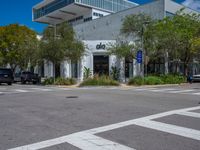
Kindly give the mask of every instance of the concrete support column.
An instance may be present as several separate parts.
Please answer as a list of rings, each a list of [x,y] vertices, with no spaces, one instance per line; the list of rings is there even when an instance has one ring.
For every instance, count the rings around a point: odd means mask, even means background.
[[[114,55],[110,55],[109,58],[109,74],[110,74],[112,70],[111,69],[111,68],[116,66],[117,67],[118,67],[116,63],[117,63],[117,57]]]
[[[61,76],[65,78],[70,78],[71,76],[71,61],[70,60],[66,60],[62,62],[60,68],[61,72]]]
[[[139,72],[138,74],[138,67],[136,59],[133,59],[133,77],[138,76]]]
[[[120,74],[120,78],[121,82],[125,82],[125,58],[122,58],[120,59],[119,60]]]
[[[53,77],[53,63],[49,61],[45,60],[44,63],[44,76],[47,77]]]

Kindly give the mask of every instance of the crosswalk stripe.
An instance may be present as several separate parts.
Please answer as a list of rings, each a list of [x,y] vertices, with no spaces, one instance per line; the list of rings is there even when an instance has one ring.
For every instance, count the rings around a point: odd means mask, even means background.
[[[49,147],[52,146],[58,145],[64,143],[68,143],[83,150],[133,150],[135,149],[120,144],[115,142],[106,140],[101,137],[98,137],[96,134],[116,129],[132,125],[136,125],[147,128],[165,132],[197,140],[200,140],[200,131],[193,129],[183,127],[154,121],[151,120],[175,114],[182,112],[192,111],[200,109],[200,105],[196,107],[186,108],[182,109],[169,111],[144,117],[126,121],[101,127],[91,129],[79,132],[64,136],[53,139],[51,139],[44,141],[19,147],[10,149],[8,150],[25,150],[32,149],[36,150]]]
[[[40,88],[29,88],[33,90],[46,91],[54,91],[52,89]]]
[[[160,92],[171,91],[176,90],[171,88],[169,89],[157,89],[153,90],[155,89],[151,90],[150,91],[156,92]]]
[[[30,91],[19,89],[17,89],[14,91],[24,93],[28,92]]]
[[[144,120],[146,121],[141,121],[135,122],[135,126],[136,125],[152,129],[165,132],[167,133],[171,133],[172,134],[181,136],[189,138],[196,140],[200,140],[200,131],[193,129],[183,127],[169,124],[159,122],[150,120]]]
[[[194,90],[178,90],[174,91],[168,91],[168,93],[182,93],[196,91]]]
[[[200,95],[200,91],[199,93],[191,93],[194,95]]]
[[[82,150],[135,150],[135,149],[128,147],[112,141],[107,140],[92,134],[81,132],[83,133],[78,133],[71,136],[69,136],[69,138],[67,140],[68,143],[73,145],[81,149]]]
[[[145,91],[154,90],[155,89],[156,90],[158,88],[137,88],[139,89],[134,89],[134,91]]]
[[[181,115],[197,118],[200,118],[200,113],[190,112],[179,112],[176,114]]]

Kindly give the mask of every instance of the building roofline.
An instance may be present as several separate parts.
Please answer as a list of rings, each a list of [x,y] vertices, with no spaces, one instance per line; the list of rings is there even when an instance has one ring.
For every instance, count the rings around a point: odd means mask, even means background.
[[[124,12],[128,10],[140,7],[154,3],[159,2],[157,1],[162,1],[160,0],[154,0],[156,1],[151,1],[151,2],[140,5],[133,7],[123,10],[113,13],[115,14],[111,14],[104,16],[105,17],[95,19],[88,22],[84,22],[87,23],[89,23],[93,21],[94,21],[94,22],[99,20],[100,19],[104,19],[110,16],[111,15],[113,15]],[[196,12],[197,13],[199,13],[200,15],[200,12],[197,11],[183,5],[173,1],[174,0],[169,0],[172,1],[177,4],[182,6],[182,8],[186,8]],[[74,26],[78,26],[81,24],[76,24],[78,25],[74,25]],[[164,1],[165,2],[165,0],[161,0]],[[163,4],[165,5],[165,3]],[[167,9],[163,8],[166,9],[164,11]]]

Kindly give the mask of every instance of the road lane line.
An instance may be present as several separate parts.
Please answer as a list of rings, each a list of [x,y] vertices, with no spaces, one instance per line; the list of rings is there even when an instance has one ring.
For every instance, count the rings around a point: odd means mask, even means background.
[[[14,91],[24,93],[29,92],[30,92],[30,91],[19,89],[17,89]]]
[[[199,93],[191,93],[194,95],[200,95],[200,91]]]
[[[104,139],[95,135],[90,134],[82,132],[81,133],[75,134],[70,136],[67,141],[68,143],[77,147],[81,149],[82,150],[135,150],[135,149],[125,146],[115,142]]]
[[[196,91],[194,90],[179,90],[175,91],[168,91],[168,93],[182,93]]]
[[[135,89],[132,90],[136,91],[148,91],[156,89],[155,90],[158,88],[139,88]]]
[[[155,119],[183,112],[191,111],[200,109],[200,105],[196,107],[186,108],[182,109],[174,110],[157,114],[135,119],[122,122],[101,127],[95,128],[72,134],[53,139],[48,140],[41,142],[36,143],[15,148],[9,149],[10,150],[36,150],[53,146],[61,144],[66,143],[72,144],[73,146],[81,148],[83,150],[135,150],[130,148],[108,140],[102,138],[95,135],[94,134],[100,133],[120,128],[132,125],[137,125],[148,128],[173,134],[193,139],[198,140],[200,140],[200,131],[179,126],[153,121],[150,120]],[[113,148],[116,143],[118,149]],[[93,146],[99,146],[98,148]],[[104,144],[108,144],[109,145],[104,145]]]
[[[30,88],[30,89],[42,91],[53,91],[53,89],[40,88]]]
[[[152,89],[154,90],[150,90],[148,91],[157,92],[164,92],[168,91],[166,92],[175,90],[177,89],[167,88],[169,89],[154,89],[156,90]]]
[[[200,106],[198,106],[196,107],[186,108],[182,109],[174,110],[166,112],[161,113],[148,116],[140,118],[135,119],[122,122],[118,123],[105,126],[92,129],[88,130],[87,132],[91,133],[92,134],[97,134],[99,133],[108,131],[120,128],[127,126],[133,125],[137,122],[143,120],[151,120],[161,118],[167,116],[168,116],[179,113],[179,112],[183,112],[196,110],[200,109]]]
[[[200,118],[200,113],[190,112],[180,112],[176,114],[181,115],[197,118]]]
[[[199,140],[200,142],[200,131],[198,130],[196,130],[192,129],[179,126],[163,123],[155,121],[146,120],[144,121],[139,121],[134,124],[136,125],[152,129],[164,132],[169,133],[176,135],[182,136],[188,138],[194,139],[195,140]]]

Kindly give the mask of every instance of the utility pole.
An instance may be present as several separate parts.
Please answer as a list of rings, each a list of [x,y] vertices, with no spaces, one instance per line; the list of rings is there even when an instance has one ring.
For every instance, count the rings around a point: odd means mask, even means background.
[[[142,69],[142,76],[147,76],[148,72],[147,67],[148,62],[146,61],[148,61],[147,58],[147,52],[144,48],[144,35],[146,27],[146,24],[147,26],[150,22],[149,21],[145,21],[142,26],[142,34],[141,38],[142,44],[141,42],[142,46],[141,45],[143,54]]]

